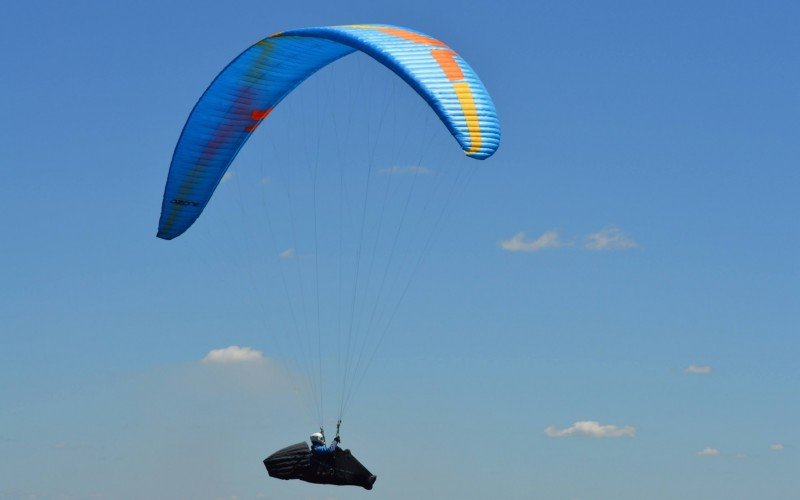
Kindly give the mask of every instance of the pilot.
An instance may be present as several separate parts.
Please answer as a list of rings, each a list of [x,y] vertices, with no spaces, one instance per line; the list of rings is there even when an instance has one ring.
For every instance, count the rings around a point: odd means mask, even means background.
[[[310,437],[312,453],[316,455],[325,455],[332,454],[337,448],[340,441],[338,434],[330,445],[326,445],[324,435],[320,432],[315,432]]]

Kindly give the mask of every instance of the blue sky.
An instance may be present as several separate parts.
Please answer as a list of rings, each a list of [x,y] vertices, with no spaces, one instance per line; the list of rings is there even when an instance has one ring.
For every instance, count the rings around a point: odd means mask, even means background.
[[[800,38],[796,3],[700,2],[469,2],[313,2],[303,4],[180,2],[121,5],[106,2],[20,3],[7,7],[0,21],[3,99],[0,103],[0,223],[5,229],[0,248],[0,498],[379,498],[710,499],[793,498],[799,488],[799,333],[798,198]],[[282,334],[290,329],[275,271],[316,254],[307,245],[247,243],[247,226],[263,224],[259,203],[282,185],[280,176],[313,150],[312,129],[332,144],[330,116],[343,116],[352,105],[347,154],[364,157],[358,138],[376,132],[375,168],[423,166],[437,175],[467,167],[470,183],[460,190],[346,418],[343,442],[380,477],[373,492],[270,480],[259,461],[269,452],[307,437],[317,422],[299,384],[297,360]],[[274,113],[243,152],[198,225],[173,243],[154,238],[163,188],[174,143],[194,102],[217,72],[251,42],[286,28],[380,21],[417,29],[450,43],[480,74],[498,109],[504,135],[497,155],[480,164],[465,158],[417,97],[378,65],[356,57],[306,83]],[[201,362],[210,351],[236,345],[262,352],[260,360],[223,363]],[[410,130],[409,145],[431,138],[421,162],[412,147],[398,149],[395,130]],[[392,128],[376,131],[384,99],[392,102]],[[326,337],[326,362],[336,365],[333,337]],[[320,249],[323,272],[334,273],[334,266]],[[276,254],[297,246],[291,264]],[[406,242],[421,249],[424,230]],[[276,233],[290,230],[278,214]],[[322,162],[339,161],[327,147]],[[335,230],[321,238],[335,245]]]

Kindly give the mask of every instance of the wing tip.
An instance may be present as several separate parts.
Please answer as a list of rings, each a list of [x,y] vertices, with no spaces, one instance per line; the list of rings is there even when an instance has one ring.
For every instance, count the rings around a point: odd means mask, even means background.
[[[479,160],[483,160],[487,159],[492,156],[496,152],[497,148],[493,148],[491,149],[486,149],[473,152],[468,150],[464,150],[465,155],[471,158]]]

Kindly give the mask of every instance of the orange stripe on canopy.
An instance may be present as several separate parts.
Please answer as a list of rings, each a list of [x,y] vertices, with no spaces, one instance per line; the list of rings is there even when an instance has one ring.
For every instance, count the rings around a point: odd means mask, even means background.
[[[447,46],[442,42],[430,37],[399,28],[381,27],[375,27],[374,29],[384,33],[408,40],[419,44],[439,46]]]
[[[462,71],[455,59],[455,52],[447,49],[430,49],[431,54],[440,66],[449,80],[452,81],[462,80],[464,76]]]

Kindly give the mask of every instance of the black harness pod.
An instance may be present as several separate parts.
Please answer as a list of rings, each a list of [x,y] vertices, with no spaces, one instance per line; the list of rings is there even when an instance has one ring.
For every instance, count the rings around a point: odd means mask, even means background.
[[[318,484],[347,485],[360,486],[370,491],[376,480],[375,476],[354,457],[349,450],[336,449],[333,453],[326,455],[317,455],[312,453],[307,443],[303,442],[283,448],[267,457],[263,462],[269,475],[275,478],[287,480],[295,479]]]

